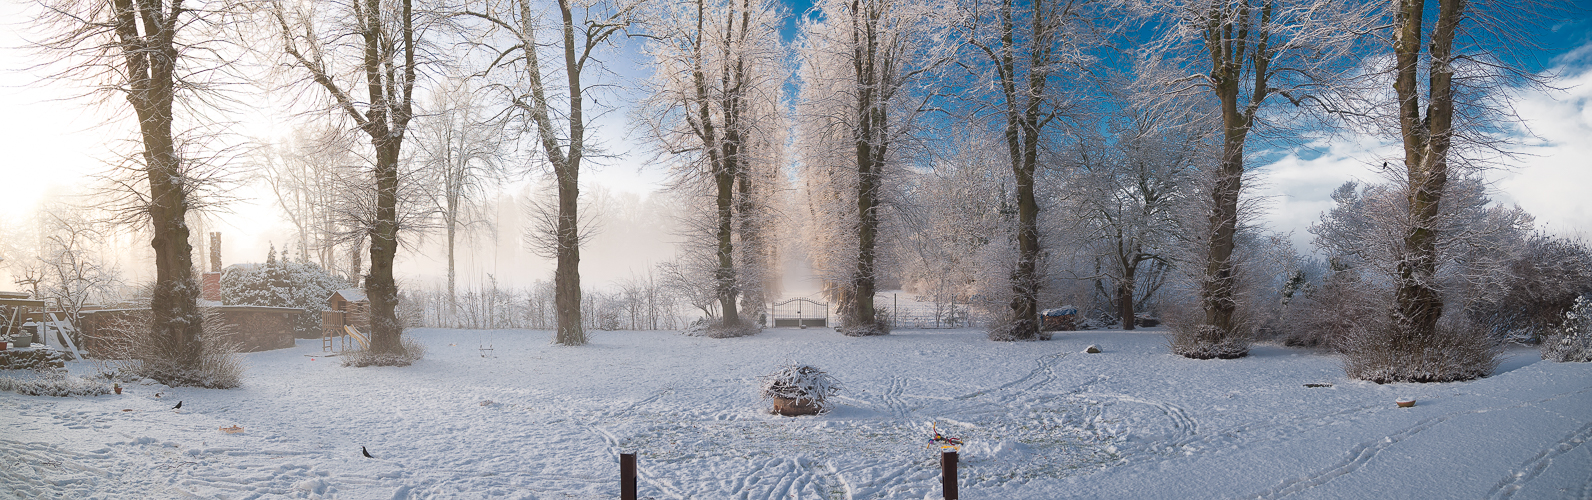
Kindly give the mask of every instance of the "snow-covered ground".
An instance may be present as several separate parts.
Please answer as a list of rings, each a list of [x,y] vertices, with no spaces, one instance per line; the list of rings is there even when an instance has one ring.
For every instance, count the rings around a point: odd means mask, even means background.
[[[941,495],[936,453],[926,446],[930,423],[966,441],[961,466],[962,499],[1137,498],[1592,498],[1592,365],[1539,362],[1533,350],[1515,349],[1493,377],[1465,383],[1379,385],[1345,379],[1334,355],[1260,344],[1247,359],[1202,362],[1169,355],[1161,331],[1068,331],[1045,343],[994,343],[975,330],[903,331],[881,338],[846,338],[826,329],[777,329],[739,340],[692,338],[666,332],[594,332],[591,346],[553,346],[546,331],[466,331],[425,329],[413,334],[429,348],[426,358],[406,368],[342,368],[336,358],[321,357],[319,340],[299,341],[297,348],[247,354],[246,383],[235,391],[132,385],[120,396],[53,398],[0,393],[0,495],[21,498],[547,498],[617,498],[619,452],[639,453],[642,498],[925,499]],[[845,384],[838,410],[820,417],[770,416],[753,388],[757,377],[790,360],[818,365]],[[1395,399],[1416,398],[1414,408],[1396,408]],[[245,429],[234,435],[217,430],[234,424]],[[1101,354],[1082,353],[1090,343],[1102,346]]]

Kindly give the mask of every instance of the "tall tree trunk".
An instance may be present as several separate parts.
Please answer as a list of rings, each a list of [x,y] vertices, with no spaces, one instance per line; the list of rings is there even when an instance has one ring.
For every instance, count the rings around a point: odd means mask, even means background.
[[[455,257],[457,216],[455,211],[457,203],[450,195],[448,202],[448,212],[446,216],[447,262],[447,273],[448,321],[456,328],[460,327],[458,312],[458,303],[456,291],[456,276]]]
[[[727,328],[741,325],[737,307],[737,275],[734,261],[733,234],[733,222],[734,174],[727,168],[719,168],[714,174],[716,194],[716,254],[718,261],[718,267],[715,271],[715,285],[722,312],[722,325]],[[733,164],[733,159],[725,158],[721,160],[724,165]]]
[[[557,342],[564,345],[583,345],[588,341],[582,322],[580,274],[579,276],[580,244],[578,221],[578,176],[584,148],[583,89],[581,85],[581,72],[584,61],[576,52],[573,8],[569,0],[557,0],[563,22],[562,29],[566,77],[569,85],[568,108],[569,142],[567,154],[556,155],[554,163],[559,195],[559,208],[557,234],[557,260],[555,274],[555,303],[558,325]],[[541,107],[538,126],[542,131],[544,149],[550,154],[558,151],[544,103]],[[529,34],[535,21],[531,16],[528,0],[521,0],[522,20]],[[539,69],[536,76],[537,94],[542,93]],[[525,48],[527,54],[535,54],[535,46]],[[538,102],[545,103],[545,97],[536,97]]]
[[[170,87],[166,86],[161,97],[165,103],[139,113],[151,192],[150,214],[154,236],[150,244],[156,255],[156,279],[151,305],[153,334],[161,340],[175,369],[197,370],[203,354],[201,335],[203,331],[203,319],[197,307],[199,289],[192,274],[193,266],[186,215],[189,202],[181,180],[180,163],[171,140]]]
[[[557,234],[557,246],[554,291],[554,301],[557,333],[556,340],[561,345],[584,345],[587,341],[582,320],[581,298],[582,293],[579,269],[580,256],[577,207],[578,191],[578,169],[567,162],[564,167],[556,171],[559,196],[559,208]]]
[[[1422,43],[1423,0],[1399,0],[1397,16],[1398,28],[1394,42],[1396,70],[1395,90],[1399,100],[1399,121],[1404,147],[1411,224],[1403,238],[1403,254],[1398,263],[1395,296],[1395,338],[1391,339],[1397,351],[1417,347],[1418,339],[1431,338],[1443,309],[1443,300],[1435,287],[1437,258],[1435,229],[1448,176],[1447,158],[1451,143],[1453,111],[1452,66],[1452,47],[1455,34],[1466,7],[1465,0],[1440,0],[1436,26],[1431,33],[1430,49],[1429,92],[1426,117],[1421,117],[1419,88],[1417,81]]]
[[[855,331],[869,333],[878,329],[874,299],[876,291],[876,242],[879,222],[877,193],[880,181],[878,159],[871,140],[859,140],[857,144],[858,176],[858,189],[857,208],[859,216],[858,232],[858,254],[855,269],[851,281],[848,314],[845,319],[846,327]],[[873,119],[872,112],[865,122],[871,125],[864,127],[865,133],[871,132]]]
[[[1247,3],[1236,6],[1220,3],[1213,4],[1207,16],[1210,20],[1204,31],[1204,41],[1211,60],[1210,79],[1220,107],[1223,131],[1222,155],[1213,180],[1204,273],[1200,293],[1204,317],[1195,334],[1199,343],[1208,346],[1224,345],[1241,335],[1235,317],[1238,305],[1236,299],[1237,275],[1234,257],[1239,214],[1238,206],[1245,164],[1244,151],[1248,133],[1253,125],[1257,109],[1273,89],[1268,88],[1270,65],[1273,50],[1268,44],[1268,31],[1273,10],[1272,2],[1265,0],[1256,15]],[[1248,96],[1241,95],[1245,78],[1246,62],[1252,62],[1248,77],[1252,79]],[[1247,346],[1240,352],[1222,352],[1217,358],[1247,355]]]
[[[1038,334],[1038,295],[1040,284],[1038,269],[1040,246],[1037,219],[1039,209],[1034,191],[1035,174],[1037,167],[1038,128],[1035,124],[1038,113],[1038,100],[1030,97],[1027,103],[1024,115],[1019,118],[1016,128],[1022,131],[1017,139],[1020,154],[1013,163],[1018,214],[1017,240],[1018,246],[1018,257],[1011,281],[1013,297],[1010,306],[1012,317],[1010,334],[1016,339],[1026,340],[1035,338]],[[1036,90],[1043,92],[1042,84]]]
[[[1038,154],[1042,129],[1056,116],[1044,108],[1049,80],[1057,64],[1055,47],[1058,25],[1072,8],[1072,3],[1050,4],[1041,0],[1033,2],[1027,40],[1018,40],[1017,1],[1006,0],[1001,3],[998,14],[999,42],[989,45],[977,42],[993,64],[1000,93],[1008,160],[1015,180],[1014,193],[1017,212],[1016,230],[1017,256],[1009,278],[1011,297],[1009,305],[1010,318],[997,328],[1000,340],[1033,340],[1040,333],[1038,295],[1042,285],[1039,264],[1041,252],[1038,218],[1040,210],[1035,193]],[[1018,64],[1019,57],[1027,57],[1027,64]]]
[[[1237,80],[1229,86],[1218,86],[1218,95],[1221,101],[1224,129],[1223,154],[1211,193],[1212,205],[1208,220],[1209,239],[1207,247],[1205,269],[1201,289],[1201,297],[1204,314],[1202,337],[1206,342],[1218,343],[1235,332],[1234,316],[1237,306],[1234,296],[1236,285],[1235,264],[1232,259],[1236,244],[1237,212],[1244,163],[1243,155],[1248,126],[1236,109]]]
[[[740,267],[742,270],[740,292],[741,310],[752,316],[763,311],[766,294],[765,280],[767,276],[769,263],[768,252],[762,230],[763,220],[759,212],[761,205],[751,179],[750,166],[744,164],[737,170],[737,202],[736,211],[739,217],[737,232],[739,236],[741,259]]]
[[[1141,259],[1139,254],[1135,251],[1120,261],[1123,272],[1117,287],[1117,301],[1123,330],[1136,330],[1135,305],[1135,291],[1137,266]]]
[[[888,146],[889,128],[888,104],[881,90],[890,86],[889,73],[894,67],[891,57],[880,44],[879,24],[883,15],[877,2],[858,1],[851,4],[854,10],[851,29],[852,63],[858,93],[856,107],[858,122],[853,132],[857,173],[858,251],[855,268],[843,294],[843,322],[845,331],[866,335],[887,333],[877,324],[874,300],[877,276],[876,245],[879,221],[879,188]]]
[[[397,354],[403,352],[399,340],[403,327],[396,317],[397,295],[398,291],[393,272],[397,246],[396,204],[398,184],[398,164],[400,143],[389,136],[379,136],[372,140],[377,152],[375,175],[377,187],[376,198],[376,218],[374,226],[369,230],[370,273],[366,285],[366,293],[371,303],[371,322],[370,351],[380,354]]]
[[[131,0],[115,0],[115,32],[126,66],[129,91],[127,97],[138,118],[146,173],[150,189],[149,213],[153,232],[151,246],[155,253],[156,277],[151,306],[151,333],[161,346],[176,373],[165,373],[167,383],[190,383],[184,377],[197,370],[203,355],[203,319],[197,307],[200,290],[193,276],[192,250],[186,218],[190,204],[182,162],[176,151],[172,132],[175,71],[180,55],[175,46],[176,29],[183,24],[176,19],[186,11],[177,4],[167,10],[164,2],[141,3],[135,6]]]

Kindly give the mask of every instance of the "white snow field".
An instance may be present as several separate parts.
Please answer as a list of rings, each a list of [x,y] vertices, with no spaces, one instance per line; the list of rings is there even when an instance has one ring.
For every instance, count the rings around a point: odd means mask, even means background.
[[[557,347],[547,331],[473,331],[421,329],[412,334],[429,349],[425,359],[404,368],[347,368],[321,354],[319,340],[301,340],[295,348],[246,355],[246,382],[237,390],[208,390],[132,384],[122,396],[59,398],[0,393],[0,496],[15,498],[317,498],[362,499],[447,498],[617,498],[619,452],[639,453],[640,497],[711,499],[924,499],[941,497],[937,453],[927,446],[931,421],[945,434],[962,438],[962,499],[1160,498],[1592,498],[1592,365],[1540,362],[1534,350],[1516,349],[1492,377],[1464,383],[1379,385],[1346,379],[1334,354],[1259,344],[1245,359],[1200,361],[1170,355],[1160,330],[1064,332],[1047,342],[995,343],[976,330],[898,331],[886,337],[848,338],[827,329],[773,329],[745,339],[705,339],[664,332],[594,332],[588,347]],[[825,416],[788,418],[768,414],[754,387],[757,377],[790,360],[820,366],[844,383],[839,408]],[[1413,408],[1396,408],[1395,399],[1416,398]],[[73,372],[91,374],[92,367],[78,362]],[[1101,354],[1082,353],[1092,343],[1105,349]],[[218,428],[235,425],[244,432],[225,434]]]

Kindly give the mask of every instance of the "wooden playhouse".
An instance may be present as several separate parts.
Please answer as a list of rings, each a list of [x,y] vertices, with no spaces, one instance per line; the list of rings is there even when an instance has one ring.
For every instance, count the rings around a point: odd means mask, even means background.
[[[370,303],[363,289],[344,289],[334,292],[328,299],[328,309],[322,312],[323,351],[329,352],[333,350],[334,339],[341,338],[341,349],[348,350],[350,341],[356,342],[362,347],[368,347],[368,333],[370,329]]]

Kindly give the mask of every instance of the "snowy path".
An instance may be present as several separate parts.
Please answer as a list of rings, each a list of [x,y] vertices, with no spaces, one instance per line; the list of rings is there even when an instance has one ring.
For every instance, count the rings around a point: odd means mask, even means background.
[[[619,452],[639,453],[642,497],[713,499],[723,498],[906,499],[938,498],[936,453],[925,446],[928,421],[967,441],[961,467],[964,498],[1271,498],[1420,497],[1433,498],[1592,498],[1592,365],[1537,363],[1523,350],[1493,377],[1467,383],[1378,385],[1346,380],[1332,355],[1263,345],[1241,360],[1195,361],[1169,355],[1158,332],[1077,332],[1044,343],[989,343],[976,331],[905,331],[882,338],[845,338],[830,331],[781,329],[742,339],[699,339],[662,332],[596,332],[592,345],[572,349],[548,344],[548,332],[421,330],[416,335],[430,350],[414,367],[350,369],[319,355],[318,341],[301,341],[297,348],[249,354],[245,387],[228,391],[132,386],[121,396],[58,398],[0,395],[0,498],[615,498]],[[845,384],[837,411],[818,417],[785,418],[766,414],[752,386],[758,376],[789,360],[822,366]],[[1394,409],[1394,398],[1417,397],[1415,408]],[[477,344],[493,344],[495,357],[481,357]],[[1105,347],[1103,354],[1080,353],[1090,343]],[[231,424],[247,429],[238,435],[217,431]]]

